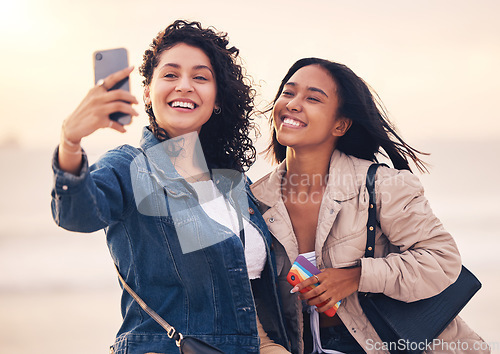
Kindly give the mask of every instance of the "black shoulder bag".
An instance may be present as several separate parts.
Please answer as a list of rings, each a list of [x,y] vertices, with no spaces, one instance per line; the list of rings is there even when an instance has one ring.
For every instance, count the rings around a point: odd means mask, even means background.
[[[426,348],[448,325],[481,287],[481,282],[468,270],[463,266],[457,281],[451,285],[439,294],[430,298],[408,303],[393,299],[381,293],[359,293],[358,298],[364,313],[380,337],[391,353],[422,353]],[[369,215],[367,225],[367,242],[365,252],[365,257],[374,257],[376,221],[375,175],[379,164],[374,164],[369,167],[366,179],[366,184],[369,195]]]

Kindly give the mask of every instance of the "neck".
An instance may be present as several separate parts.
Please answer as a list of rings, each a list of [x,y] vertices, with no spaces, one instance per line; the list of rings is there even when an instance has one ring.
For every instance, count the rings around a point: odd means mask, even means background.
[[[170,156],[171,161],[179,174],[185,178],[192,178],[196,180],[200,178],[207,179],[203,177],[209,172],[197,132],[192,132],[168,140],[169,148],[179,153],[175,156]]]
[[[323,189],[326,185],[327,178],[329,171],[331,157],[335,149],[323,149],[319,151],[316,149],[312,150],[298,149],[288,147],[286,154],[286,174],[284,178],[288,181],[287,185],[294,189],[309,190],[318,188]]]

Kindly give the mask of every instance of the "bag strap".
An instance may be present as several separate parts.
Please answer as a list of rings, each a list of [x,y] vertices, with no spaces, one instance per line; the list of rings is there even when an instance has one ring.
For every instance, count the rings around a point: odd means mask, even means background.
[[[174,339],[178,347],[180,347],[180,343],[183,338],[182,334],[178,332],[160,316],[145,303],[129,286],[125,281],[121,275],[115,263],[115,268],[118,274],[119,279],[122,284],[124,288],[141,307],[144,311],[154,319],[158,324],[164,328],[167,332],[168,337]]]
[[[383,164],[372,164],[369,168],[367,173],[366,180],[366,187],[368,191],[369,195],[368,222],[367,220],[367,239],[365,251],[365,257],[374,257],[375,240],[377,219],[376,218],[376,205],[375,182],[375,177],[377,169]]]

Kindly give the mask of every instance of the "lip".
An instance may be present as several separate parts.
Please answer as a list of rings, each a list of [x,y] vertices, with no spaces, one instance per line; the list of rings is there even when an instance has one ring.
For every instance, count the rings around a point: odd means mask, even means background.
[[[172,109],[183,112],[191,112],[195,110],[199,105],[197,103],[190,99],[186,98],[176,98],[167,103]],[[195,107],[191,109],[191,108],[182,107],[180,106],[172,107],[172,104],[175,102],[179,102],[191,104]]]
[[[281,119],[282,126],[293,129],[300,129],[306,127],[307,125],[304,121],[294,116],[293,116],[287,114],[280,116],[280,121]],[[289,122],[290,120],[294,122],[293,124]],[[287,122],[284,121],[287,120]]]

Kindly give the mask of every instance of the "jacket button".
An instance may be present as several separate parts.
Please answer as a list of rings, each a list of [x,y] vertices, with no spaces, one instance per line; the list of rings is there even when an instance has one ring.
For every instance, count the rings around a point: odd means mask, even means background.
[[[273,223],[275,221],[274,218],[272,218],[272,217],[267,220],[271,223]]]
[[[67,185],[63,185],[62,188],[65,192],[66,191],[69,189]]]
[[[253,209],[249,207],[248,210],[249,214],[252,215],[255,213]]]

